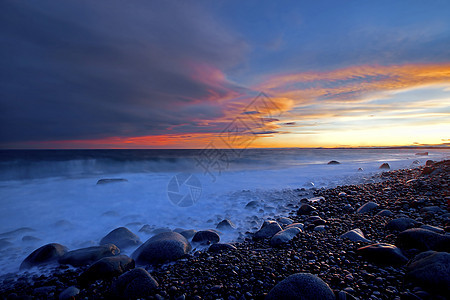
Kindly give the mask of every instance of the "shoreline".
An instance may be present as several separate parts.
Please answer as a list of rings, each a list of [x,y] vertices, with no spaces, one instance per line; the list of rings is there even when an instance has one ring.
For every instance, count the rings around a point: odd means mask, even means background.
[[[446,299],[428,287],[405,279],[407,271],[406,263],[398,266],[390,264],[381,265],[360,257],[359,248],[378,242],[398,245],[398,232],[387,229],[385,225],[394,218],[407,217],[416,221],[415,227],[421,227],[420,223],[440,228],[448,234],[440,234],[449,237],[448,194],[448,186],[450,165],[449,161],[442,161],[431,166],[386,172],[374,176],[382,181],[358,185],[339,186],[326,190],[317,190],[314,195],[325,199],[310,203],[316,210],[304,215],[298,215],[297,211],[301,205],[302,197],[298,199],[298,205],[293,207],[289,217],[295,223],[304,223],[303,231],[281,246],[275,247],[270,244],[270,238],[255,240],[252,233],[248,233],[243,243],[233,243],[234,249],[216,252],[200,251],[191,253],[172,263],[146,269],[160,285],[148,291],[148,299],[217,299],[263,299],[275,285],[290,275],[301,272],[317,275],[342,299],[390,299],[410,297],[411,299]],[[3,284],[0,290],[0,298],[10,299],[27,299],[21,296],[33,296],[37,298],[58,298],[61,292],[74,285],[80,290],[75,299],[111,299],[110,289],[116,279],[98,280],[82,286],[79,282],[79,275],[89,267],[71,268],[61,264],[50,271],[51,275],[15,274],[2,277]],[[357,228],[361,229],[365,238],[373,242],[354,241],[339,238],[344,233]],[[357,209],[366,203],[372,201],[379,205],[366,213],[357,213]],[[410,260],[422,251],[404,248],[401,253]],[[383,208],[392,211],[392,216],[376,216]],[[323,222],[315,220],[316,225],[306,221],[313,215],[318,216]],[[423,209],[438,206],[431,210]]]

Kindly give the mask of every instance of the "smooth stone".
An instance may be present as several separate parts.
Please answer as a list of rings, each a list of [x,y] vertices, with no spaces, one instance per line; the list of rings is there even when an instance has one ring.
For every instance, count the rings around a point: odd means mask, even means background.
[[[385,210],[387,209],[383,210],[382,210],[376,214],[377,216],[388,217],[392,215],[394,215],[392,214],[394,213],[389,210]]]
[[[450,295],[450,253],[444,252],[427,251],[419,254],[410,261],[406,267],[405,280],[412,282],[433,293],[437,293],[443,295]]]
[[[287,300],[295,299],[304,300],[316,299],[327,300],[334,300],[335,296],[333,292],[327,284],[321,278],[309,273],[297,273],[290,276],[280,282],[270,290],[265,299],[268,300],[276,300],[280,299]]]
[[[97,181],[97,185],[104,184],[112,183],[123,182],[128,182],[128,180],[127,179],[119,178],[114,178],[112,179],[101,179]]]
[[[266,220],[258,231],[254,233],[253,238],[258,239],[270,238],[276,234],[278,232],[282,230],[281,226],[280,226],[276,221]]]
[[[308,204],[302,204],[297,211],[297,215],[308,215],[312,212],[316,210],[317,209]]]
[[[34,251],[24,259],[20,266],[20,270],[30,268],[32,267],[50,263],[55,262],[66,254],[68,250],[65,246],[56,243],[53,243],[42,246]]]
[[[387,163],[382,163],[384,164],[380,165],[379,169],[390,169],[390,165]]]
[[[291,224],[285,227],[287,228],[284,229],[288,229],[290,228],[295,227],[299,228],[302,232],[304,229],[304,224],[302,223],[294,223],[292,224]]]
[[[148,224],[146,224],[144,225],[140,228],[138,232],[142,232],[146,234],[152,234],[154,229],[153,227]]]
[[[358,208],[356,212],[360,214],[367,213],[379,207],[380,206],[376,203],[371,201],[366,203],[365,204]]]
[[[409,229],[402,232],[397,236],[396,244],[401,248],[410,249],[417,249],[421,251],[433,250],[440,251],[450,252],[450,236],[436,233],[436,232],[425,229],[419,228],[412,228],[414,229]]]
[[[385,265],[401,265],[405,264],[408,260],[403,254],[400,249],[393,245],[389,244],[382,243],[378,243],[362,247],[357,249],[357,253],[362,256],[366,259],[375,263]]]
[[[434,161],[432,160],[427,160],[425,164],[426,166],[430,166],[434,164]]]
[[[423,225],[421,226],[420,227],[420,228],[432,231],[440,234],[444,234],[445,232],[446,231],[442,228],[434,226],[428,225]]]
[[[120,253],[120,249],[113,244],[107,244],[105,245],[83,248],[67,252],[59,259],[59,263],[64,264],[68,264],[77,267],[87,265],[97,261],[102,258],[112,256],[118,255]]]
[[[207,245],[217,243],[220,241],[220,235],[215,232],[211,230],[202,230],[204,231],[199,231],[193,236],[192,241],[192,242],[199,243],[205,245]]]
[[[346,238],[352,241],[358,241],[367,242],[371,242],[370,240],[366,239],[361,229],[357,228],[349,231],[348,231],[340,236],[341,239],[345,239]]]
[[[270,241],[270,245],[273,247],[277,247],[285,244],[289,242],[302,231],[300,228],[296,227],[291,227],[278,232],[272,237]]]
[[[163,227],[159,228],[156,228],[152,230],[151,234],[155,235],[158,234],[166,232],[171,232],[173,231],[169,228]]]
[[[426,213],[440,213],[445,212],[438,206],[426,206],[428,207],[423,207],[421,210],[421,212]]]
[[[124,299],[136,299],[145,298],[151,295],[152,291],[158,287],[159,285],[155,279],[143,268],[137,268],[120,275],[113,283],[111,289],[111,295],[114,295],[115,298]]]
[[[331,165],[337,165],[342,164],[340,162],[333,160],[331,161],[330,161],[326,164]]]
[[[234,223],[233,223],[228,219],[223,219],[216,227],[217,229],[222,230],[234,230],[236,227]]]
[[[277,222],[281,225],[286,226],[294,223],[294,221],[292,219],[284,217],[282,217],[278,219]]]
[[[386,224],[385,229],[391,231],[404,231],[408,229],[418,227],[421,223],[407,217],[400,217],[402,218],[398,218],[391,220]]]
[[[326,229],[325,225],[317,225],[319,226],[315,226],[313,230],[316,232],[322,232],[326,231]]]
[[[137,246],[137,245],[141,244],[140,238],[135,234],[125,227],[120,227],[113,230],[104,237],[101,239],[100,243],[101,245],[108,244],[113,244],[120,248],[121,249],[129,247]]]
[[[191,230],[186,230],[181,232],[180,234],[184,236],[185,238],[189,240],[190,239],[197,233],[197,231],[193,229],[189,229]]]
[[[192,248],[190,244],[184,236],[175,232],[166,232],[153,236],[132,253],[132,258],[139,264],[154,264],[177,260],[189,252]]]
[[[116,255],[118,256],[105,257],[97,261],[90,266],[87,270],[83,272],[79,278],[81,283],[88,283],[100,279],[105,280],[109,280],[120,275],[129,270],[133,269],[135,266],[134,260],[129,257],[125,255]]]
[[[254,200],[253,200],[249,202],[245,205],[246,210],[247,209],[257,209],[255,208],[259,207],[260,203],[258,201]]]
[[[75,298],[80,292],[80,290],[74,286],[72,286],[67,288],[59,294],[59,300],[68,300],[75,299]]]
[[[217,252],[227,250],[236,250],[236,247],[230,244],[226,243],[214,243],[216,244],[212,244],[208,249],[209,252]]]

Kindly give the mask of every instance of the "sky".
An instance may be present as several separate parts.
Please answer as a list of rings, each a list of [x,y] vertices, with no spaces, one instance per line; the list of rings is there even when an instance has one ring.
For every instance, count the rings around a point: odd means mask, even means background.
[[[450,4],[447,0],[369,1],[228,1],[70,0],[60,1],[38,0],[1,0],[0,8],[0,149],[162,148],[204,148],[213,143],[217,148],[268,147],[352,147],[430,145],[450,145]]]

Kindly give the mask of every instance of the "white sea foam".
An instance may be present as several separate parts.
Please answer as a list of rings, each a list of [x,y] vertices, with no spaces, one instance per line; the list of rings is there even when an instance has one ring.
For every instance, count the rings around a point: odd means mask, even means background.
[[[237,225],[237,230],[221,233],[222,242],[235,241],[247,231],[253,231],[261,224],[263,219],[287,214],[287,203],[297,203],[302,196],[297,188],[311,187],[313,183],[316,188],[362,182],[376,172],[381,172],[378,168],[382,162],[389,162],[392,169],[406,168],[414,166],[413,161],[418,160],[423,165],[427,159],[442,159],[449,156],[447,150],[431,151],[429,156],[414,156],[415,150],[395,151],[369,156],[352,156],[350,149],[332,157],[314,159],[314,154],[309,154],[308,163],[293,163],[275,168],[269,159],[267,166],[261,165],[257,168],[230,168],[215,176],[215,180],[201,169],[188,170],[201,182],[201,196],[193,206],[181,207],[174,205],[168,198],[168,183],[177,172],[133,172],[78,175],[74,177],[50,177],[21,180],[0,181],[1,208],[0,213],[0,234],[25,227],[33,230],[0,236],[3,241],[11,243],[0,250],[0,274],[17,271],[22,260],[31,252],[38,247],[48,243],[56,242],[73,249],[98,244],[101,238],[114,228],[125,226],[140,236],[142,242],[152,236],[138,231],[143,225],[148,224],[155,228],[160,227],[194,229],[198,230],[213,228],[223,219],[227,218]],[[95,184],[100,178],[125,178],[129,181],[99,185]],[[258,207],[253,209],[245,209],[246,204],[253,200],[259,201]],[[326,165],[327,160],[341,160],[341,165]],[[23,236],[30,236],[40,239],[35,241],[22,241]],[[135,249],[128,249],[125,253],[129,254]],[[357,168],[364,168],[362,172]]]

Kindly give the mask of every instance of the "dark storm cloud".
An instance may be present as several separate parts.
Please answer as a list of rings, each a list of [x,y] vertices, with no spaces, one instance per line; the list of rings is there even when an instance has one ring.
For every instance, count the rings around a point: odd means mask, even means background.
[[[214,99],[240,92],[241,88],[233,85],[220,76],[221,72],[238,64],[246,50],[246,44],[223,28],[204,11],[191,2],[148,1],[16,1],[1,1],[0,8],[1,65],[0,84],[0,143],[27,141],[99,138],[111,136],[138,136],[164,133],[167,128],[184,124],[184,131],[195,128],[199,120],[206,117],[212,119],[221,117],[224,112]]]

